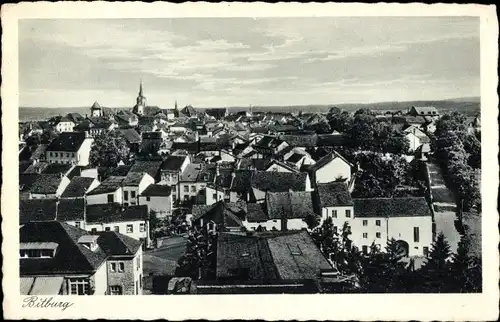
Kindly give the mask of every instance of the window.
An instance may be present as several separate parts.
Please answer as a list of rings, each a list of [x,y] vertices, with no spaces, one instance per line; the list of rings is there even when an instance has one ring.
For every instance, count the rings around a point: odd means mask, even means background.
[[[75,153],[73,151],[72,156],[73,157],[75,157]]]
[[[350,211],[349,209],[345,211],[346,217],[349,218],[351,217],[351,209]]]
[[[131,191],[131,198],[136,198],[136,192],[135,191]]]
[[[381,232],[376,232],[376,238],[381,238]]]
[[[125,202],[124,205],[126,207],[130,206],[129,205],[129,203]]]
[[[97,229],[96,228],[92,228],[91,231],[93,233],[97,232]]]
[[[114,230],[115,232],[119,232],[120,231],[119,226],[114,226]]]
[[[114,201],[114,195],[112,194],[108,194],[107,197],[107,202],[109,203],[113,203]]]
[[[213,199],[217,200],[217,194],[215,193],[213,193]]]
[[[128,191],[124,191],[124,200],[128,200]]]
[[[145,223],[140,223],[140,227],[139,231],[142,232],[146,231],[145,230]]]
[[[71,155],[68,153],[66,153],[66,157],[69,157]]]
[[[334,218],[337,218],[337,210],[332,210],[332,216],[330,217]]]
[[[137,266],[137,270],[141,269],[140,268],[140,256],[138,256],[136,262]]]
[[[419,242],[419,227],[414,227],[413,230],[414,238],[414,242]]]
[[[116,263],[110,263],[110,272],[116,272]]]
[[[71,295],[88,295],[89,293],[89,283],[87,279],[81,278],[76,278],[74,279],[69,279],[68,282],[69,292],[67,292]]]
[[[75,222],[75,227],[80,228],[80,222]]]
[[[188,201],[189,200],[189,196],[188,195],[184,195],[184,201]]]
[[[367,226],[368,224],[368,220],[363,220],[362,222],[363,226]]]
[[[146,202],[147,200],[148,202],[152,200],[151,199],[148,195],[146,198]]]
[[[52,151],[51,153],[50,151],[50,157],[54,156],[53,155]]]
[[[105,227],[105,231],[110,231],[111,229],[111,227]]]
[[[376,220],[376,226],[381,226],[381,221],[380,220]]]
[[[424,256],[426,256],[427,257],[429,253],[429,248],[424,246],[423,248],[423,252]]]
[[[189,186],[184,186],[184,192],[189,192]]]
[[[191,192],[196,192],[196,186],[192,185],[191,188]]]
[[[110,286],[110,295],[121,295],[123,294],[122,287],[123,286],[114,285],[116,286]]]
[[[124,272],[124,264],[123,262],[119,262],[118,265],[118,272]]]
[[[362,252],[365,254],[369,253],[368,252],[368,246],[367,245],[363,245],[362,248]]]
[[[127,233],[133,233],[133,225],[131,224],[127,224],[127,228],[126,229]]]
[[[58,157],[58,153],[56,151],[55,156],[56,157]]]
[[[368,238],[368,233],[363,233],[363,238],[366,238],[364,239]]]

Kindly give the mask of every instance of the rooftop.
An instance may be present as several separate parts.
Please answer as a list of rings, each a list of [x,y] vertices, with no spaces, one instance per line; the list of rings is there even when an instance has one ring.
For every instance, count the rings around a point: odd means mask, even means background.
[[[94,195],[106,193],[113,192],[120,188],[124,179],[124,177],[118,176],[111,176],[106,179],[100,183],[101,184],[87,194],[90,195]]]
[[[139,221],[148,219],[148,209],[147,205],[141,205],[125,207],[119,204],[115,203],[108,204],[104,204],[88,205],[86,209],[88,223],[110,223],[114,222],[135,221]]]
[[[328,183],[317,183],[317,191],[321,207],[329,207],[348,206],[352,206],[353,202],[347,186],[345,182],[332,182]]]
[[[353,198],[354,206],[354,213],[355,217],[408,217],[431,216],[431,211],[424,197],[409,197],[405,198]]]
[[[171,192],[171,188],[167,185],[163,185],[151,184],[141,193],[141,196],[170,196]]]
[[[46,150],[49,151],[77,152],[80,148],[84,141],[86,137],[85,132],[63,132],[49,144]]]
[[[61,196],[61,198],[72,198],[83,197],[86,193],[91,184],[97,179],[85,177],[76,176],[74,177],[73,177]]]

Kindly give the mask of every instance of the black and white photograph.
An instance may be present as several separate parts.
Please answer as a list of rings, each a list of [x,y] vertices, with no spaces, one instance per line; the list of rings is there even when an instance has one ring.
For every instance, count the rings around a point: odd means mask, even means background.
[[[181,301],[204,296],[310,294],[482,294],[484,289],[483,210],[494,219],[497,210],[483,206],[486,191],[482,189],[484,137],[485,108],[497,110],[496,104],[485,106],[481,67],[481,17],[472,15],[380,16],[203,17],[33,18],[17,20],[17,134],[12,120],[10,139],[18,142],[18,215],[11,210],[12,230],[18,230],[18,294],[25,298],[24,305],[56,306],[75,295],[106,296],[191,295]]]

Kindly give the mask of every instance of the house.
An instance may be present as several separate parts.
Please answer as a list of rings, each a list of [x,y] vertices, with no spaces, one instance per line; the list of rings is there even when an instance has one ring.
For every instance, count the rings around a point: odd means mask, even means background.
[[[57,214],[55,220],[59,221],[78,228],[86,229],[86,203],[84,198],[69,198],[65,199],[61,199],[57,201]]]
[[[116,203],[123,204],[123,192],[122,183],[125,177],[121,176],[111,176],[101,182],[98,186],[88,193],[86,199],[88,204],[90,205],[99,204]]]
[[[74,127],[74,131],[84,132],[88,133],[90,136],[94,137],[100,134],[108,132],[114,130],[118,126],[113,119],[98,117],[90,117],[83,121]]]
[[[408,256],[426,256],[431,248],[433,239],[432,226],[432,215],[429,206],[424,197],[409,197],[405,198],[353,198],[353,214],[347,214],[338,213],[337,222],[348,222],[352,233],[351,238],[354,244],[361,249],[364,253],[368,253],[371,245],[373,244],[382,251],[385,249],[388,240],[395,239],[401,248],[402,253]]]
[[[168,155],[161,165],[161,179],[160,183],[170,186],[172,190],[172,200],[176,201],[179,194],[178,187],[178,183],[181,175],[185,170],[187,166],[192,162],[189,156],[173,155]]]
[[[90,236],[98,236],[97,243],[107,256],[108,282],[108,295],[142,295],[143,289],[143,259],[142,242],[115,231],[100,231]]]
[[[333,151],[328,154],[320,159],[314,164],[309,167],[309,171],[311,176],[312,182],[317,183],[323,183],[337,181],[341,179],[349,181],[351,177],[352,171],[354,166],[336,151]]]
[[[155,184],[161,180],[161,170],[162,162],[161,160],[155,161],[144,161],[136,160],[130,169],[129,172],[147,173],[149,175],[155,180]]]
[[[408,114],[412,116],[424,116],[439,117],[439,113],[435,106],[412,106],[410,109]]]
[[[169,185],[150,184],[144,191],[142,191],[138,198],[139,202],[138,205],[146,205],[148,208],[148,213],[152,211],[155,212],[157,218],[165,219],[171,218],[173,206],[172,189]]]
[[[33,199],[29,200],[23,199],[19,201],[19,224],[23,225],[30,222],[37,221],[51,221],[56,220],[57,214],[57,203],[55,199]]]
[[[260,204],[248,204],[248,214],[244,225],[249,230],[257,231],[276,230],[281,231],[306,229],[308,227],[305,220],[307,216],[314,215],[312,197],[311,192],[304,191],[298,192],[268,192],[266,195],[265,204],[259,207]]]
[[[155,179],[145,172],[135,172],[129,171],[129,172],[122,182],[123,196],[123,206],[134,205],[139,205],[139,195],[150,185],[155,183]]]
[[[140,242],[114,232],[102,232],[96,235],[90,234],[86,231],[61,222],[53,221],[27,223],[19,229],[20,239],[20,295],[138,295],[142,294],[142,251]]]
[[[30,195],[30,199],[53,199],[57,198],[61,195],[71,181],[64,175],[59,173],[53,174],[39,174],[34,181],[31,186],[29,190]]]
[[[283,149],[288,146],[288,143],[276,137],[270,136],[265,136],[256,142],[252,147],[257,151],[261,158],[272,156],[277,154]]]
[[[267,192],[304,191],[312,191],[308,175],[307,173],[300,173],[257,171],[238,170],[235,174],[231,187],[231,202],[235,202],[239,199],[254,202],[256,201],[263,202]]]
[[[50,163],[70,164],[81,165],[88,165],[89,161],[90,151],[93,139],[89,137],[83,132],[63,132],[49,144],[46,149],[46,160]]]
[[[318,135],[316,134],[302,134],[300,135],[283,135],[279,136],[280,139],[286,142],[289,146],[293,147],[306,149],[307,148],[311,148],[317,146]]]
[[[118,124],[119,127],[134,127],[138,125],[139,120],[136,114],[132,113],[128,111],[124,111],[122,110],[115,114],[115,119]]]
[[[295,165],[287,164],[287,163],[276,160],[270,160],[270,161],[265,169],[265,171],[282,172],[297,173],[299,172]]]
[[[192,211],[192,217],[191,221],[194,226],[205,229],[210,233],[214,233],[220,231],[233,231],[237,232],[241,231],[244,226],[243,223],[246,213],[246,208],[244,203],[228,203],[222,200],[221,200],[211,205],[194,205]]]
[[[217,242],[216,278],[219,283],[200,283],[197,287],[197,293],[229,293],[233,294],[244,293],[257,294],[268,293],[313,293],[322,292],[323,278],[324,273],[333,271],[333,267],[320,251],[306,230],[297,232],[275,233],[255,233],[251,235],[240,235],[232,233],[220,233]],[[224,284],[224,291],[219,288],[217,284]]]
[[[218,120],[225,118],[228,114],[227,108],[208,108],[210,109],[205,109],[205,113],[210,116]]]
[[[131,151],[132,152],[139,152],[139,149],[141,145],[142,140],[142,136],[134,129],[128,128],[126,129],[121,129],[117,130],[120,135],[126,140]]]
[[[409,150],[412,152],[416,151],[422,144],[428,144],[430,143],[430,139],[425,132],[420,129],[420,128],[414,125],[409,125],[403,129],[403,132],[405,136],[409,143]]]
[[[74,121],[68,116],[67,115],[62,117],[57,117],[54,123],[53,127],[55,131],[60,133],[65,132],[72,132],[75,125],[76,125]]]
[[[332,182],[328,183],[318,183],[315,193],[317,202],[315,211],[321,215],[321,220],[320,225],[328,218],[332,218],[333,224],[338,227],[342,227],[344,222],[342,218],[351,218],[354,212],[352,199],[346,183],[344,182]]]
[[[175,117],[182,117],[193,118],[197,118],[198,116],[198,112],[190,105],[188,105],[179,111],[179,115]]]
[[[71,179],[69,183],[64,190],[60,197],[64,199],[71,198],[85,198],[86,194],[91,191],[99,185],[99,181],[95,178],[76,176]]]
[[[216,171],[215,165],[211,165],[195,163],[192,163],[187,165],[187,166],[181,175],[179,181],[179,199],[183,202],[189,202],[205,204],[205,188],[208,183],[214,182]]]
[[[151,243],[149,228],[149,218],[148,207],[145,205],[139,205],[124,207],[120,204],[116,203],[111,203],[107,204],[103,204],[87,205],[86,210],[86,229],[92,233],[103,231],[114,231],[143,242],[143,247],[149,247]]]

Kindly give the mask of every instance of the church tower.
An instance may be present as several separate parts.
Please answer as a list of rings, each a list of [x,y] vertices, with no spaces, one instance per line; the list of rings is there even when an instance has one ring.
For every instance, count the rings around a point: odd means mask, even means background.
[[[91,107],[91,111],[90,113],[91,117],[101,117],[103,116],[102,109],[98,102],[96,100],[93,105]]]
[[[136,104],[133,109],[133,113],[137,114],[138,115],[143,115],[144,113],[144,107],[145,107],[147,103],[147,99],[146,98],[143,94],[143,92],[142,79],[140,82],[140,86],[138,96],[136,100]]]

